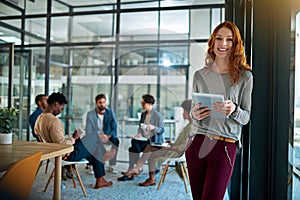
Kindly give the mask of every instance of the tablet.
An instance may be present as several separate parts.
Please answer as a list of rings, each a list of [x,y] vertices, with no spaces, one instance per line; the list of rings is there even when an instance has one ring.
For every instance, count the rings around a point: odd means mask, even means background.
[[[224,96],[222,95],[217,94],[201,93],[192,93],[192,97],[193,103],[198,104],[196,103],[201,103],[201,107],[208,107],[209,110],[212,110],[211,117],[220,118],[226,118],[226,115],[224,115],[218,112],[213,110],[212,108],[212,104],[216,102],[224,102]]]
[[[167,142],[161,143],[150,142],[151,146],[160,147],[170,147],[170,143],[165,143]]]

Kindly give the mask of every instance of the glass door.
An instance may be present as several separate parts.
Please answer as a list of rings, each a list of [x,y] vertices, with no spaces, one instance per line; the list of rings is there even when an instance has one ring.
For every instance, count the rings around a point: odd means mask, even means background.
[[[31,67],[31,51],[19,51],[14,49],[14,43],[8,43],[6,44],[0,44],[0,101],[2,107],[10,107],[12,106],[17,108],[21,111],[18,119],[14,127],[13,134],[13,139],[22,140],[29,140],[28,125],[28,97],[30,93],[28,85],[30,84],[29,77],[29,70]]]
[[[12,43],[9,43],[5,44],[0,44],[0,96],[1,100],[0,102],[2,107],[8,107],[12,106],[12,74],[14,62],[14,44]]]
[[[30,141],[31,130],[29,130],[28,117],[30,113],[31,92],[31,72],[32,54],[31,50],[14,50],[14,69],[12,79],[13,77],[13,83],[12,106],[17,107],[20,111],[19,119],[18,124],[19,129],[18,130],[18,140],[25,140]]]

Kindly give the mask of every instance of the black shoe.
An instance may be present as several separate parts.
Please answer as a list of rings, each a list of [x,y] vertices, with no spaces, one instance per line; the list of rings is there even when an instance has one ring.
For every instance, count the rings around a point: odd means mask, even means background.
[[[130,177],[125,175],[116,179],[119,181],[125,181],[134,180],[134,176],[132,176]]]

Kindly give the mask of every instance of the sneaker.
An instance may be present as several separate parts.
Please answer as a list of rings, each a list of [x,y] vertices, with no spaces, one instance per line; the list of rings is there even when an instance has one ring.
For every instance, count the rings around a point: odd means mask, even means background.
[[[93,167],[90,165],[88,167],[88,174],[93,175],[94,175]]]
[[[110,166],[109,168],[108,166],[107,172],[114,174],[118,174],[119,172],[117,170]]]

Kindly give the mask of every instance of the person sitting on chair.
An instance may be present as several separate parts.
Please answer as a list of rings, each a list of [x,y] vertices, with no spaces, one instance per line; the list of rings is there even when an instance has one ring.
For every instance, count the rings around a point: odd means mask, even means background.
[[[180,133],[178,137],[175,142],[168,147],[160,147],[160,148],[153,151],[153,147],[150,145],[147,146],[141,157],[137,162],[136,166],[128,171],[128,172],[124,175],[129,177],[126,179],[131,179],[131,177],[136,176],[139,174],[139,168],[142,167],[146,160],[148,160],[149,176],[150,177],[143,182],[138,184],[140,185],[138,186],[151,186],[156,184],[155,175],[155,173],[157,162],[162,162],[166,160],[168,158],[174,158],[181,157],[184,153],[186,149],[191,128],[192,122],[193,121],[190,115],[191,105],[191,101],[190,99],[182,102],[181,106],[183,109],[183,118],[187,120],[189,122]],[[157,148],[159,147],[154,147]]]
[[[129,149],[129,166],[128,170],[134,167],[140,157],[140,153],[144,151],[147,145],[151,142],[155,142],[162,143],[164,139],[164,124],[162,115],[157,111],[153,107],[155,100],[153,96],[149,94],[142,95],[142,102],[141,100],[142,108],[146,111],[142,113],[141,118],[139,123],[138,134],[133,137],[131,141],[131,146]],[[129,180],[127,176],[123,176],[117,179],[120,181],[132,180],[135,177],[131,176]],[[122,172],[123,175],[126,175],[127,172]],[[147,140],[143,140],[144,137]],[[138,170],[141,171],[142,168]]]
[[[97,134],[101,137],[104,144],[112,145],[112,149],[115,149],[116,153],[114,157],[110,160],[109,161],[109,165],[108,172],[115,174],[118,173],[114,167],[116,164],[116,160],[118,149],[119,144],[119,140],[117,137],[117,124],[114,112],[110,109],[106,107],[107,103],[106,101],[106,97],[104,94],[100,94],[95,97],[95,100],[96,108],[88,112],[86,118],[86,132]],[[103,164],[102,170],[102,174],[105,175],[104,166]]]
[[[29,116],[29,122],[32,132],[32,136],[39,142],[41,142],[38,137],[35,133],[34,130],[34,126],[36,121],[38,117],[43,111],[47,106],[47,100],[48,96],[44,94],[40,94],[35,97],[35,102],[37,106],[36,110]]]
[[[84,137],[80,138],[80,134],[77,130],[73,133],[72,137],[68,139],[65,138],[64,128],[62,122],[56,116],[62,112],[67,101],[64,95],[60,93],[52,93],[47,100],[48,105],[46,109],[39,116],[36,122],[34,129],[35,133],[39,136],[41,140],[45,142],[52,143],[66,144],[73,145],[74,149],[71,153],[66,154],[63,159],[69,161],[79,161],[84,158],[92,161],[95,176],[96,180],[95,189],[99,189],[105,187],[111,186],[113,182],[107,182],[104,178],[100,173],[100,168],[102,163],[112,158],[115,154],[115,150],[113,149],[106,151],[101,139],[97,134],[91,134],[87,133]]]

